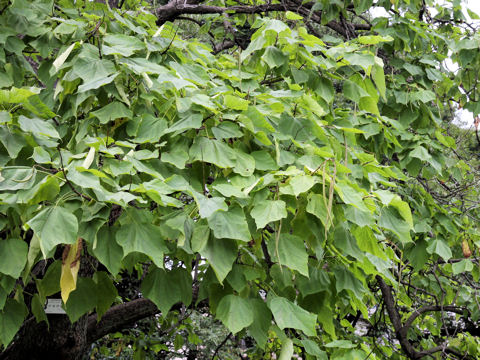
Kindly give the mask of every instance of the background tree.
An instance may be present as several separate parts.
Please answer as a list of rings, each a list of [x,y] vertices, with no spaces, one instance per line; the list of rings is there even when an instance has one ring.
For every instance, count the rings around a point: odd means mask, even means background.
[[[478,154],[467,147],[450,123],[453,111],[461,107],[480,114],[477,86],[480,60],[476,28],[465,20],[459,0],[439,5],[427,0],[275,1],[266,2],[173,0],[165,3],[133,1],[0,0],[0,181],[0,327],[1,359],[40,358],[47,357],[77,359],[87,356],[96,340],[92,356],[128,356],[132,350],[137,358],[170,356],[226,358],[231,345],[244,358],[292,357],[295,352],[306,359],[477,358],[479,351]],[[215,343],[200,345],[199,322],[213,324],[214,318],[223,324]],[[62,297],[66,315],[44,313],[46,299]],[[368,12],[373,7],[383,7],[389,16],[372,18]],[[448,56],[460,65],[453,74],[443,65]]]

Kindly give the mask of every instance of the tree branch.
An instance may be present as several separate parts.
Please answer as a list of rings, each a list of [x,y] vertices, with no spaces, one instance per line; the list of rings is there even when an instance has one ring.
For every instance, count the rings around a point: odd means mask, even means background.
[[[463,315],[465,311],[463,308],[455,306],[448,306],[432,305],[428,305],[430,306],[425,306],[419,309],[418,309],[412,313],[405,323],[404,327],[408,329],[413,323],[417,317],[426,312],[435,311],[447,311],[452,312]]]
[[[416,352],[412,345],[408,340],[407,336],[407,332],[408,328],[403,327],[401,320],[401,318],[394,301],[391,289],[379,275],[377,275],[376,279],[381,290],[385,305],[389,316],[395,331],[396,337],[407,356],[412,359],[416,359]]]
[[[434,311],[449,311],[461,314],[464,314],[464,309],[456,306],[445,306],[433,305],[425,306],[415,311],[407,320],[404,325],[402,325],[401,318],[394,300],[391,289],[379,275],[377,275],[376,279],[380,288],[386,308],[395,331],[396,337],[400,344],[402,349],[410,359],[420,359],[424,357],[440,351],[454,355],[459,358],[463,358],[463,355],[454,349],[447,347],[447,342],[429,349],[418,351],[417,352],[408,339],[408,331],[416,318],[425,312]]]
[[[159,310],[153,302],[145,298],[141,298],[129,302],[116,305],[109,309],[98,322],[97,319],[97,314],[90,315],[88,319],[87,332],[87,342],[91,343],[110,333],[116,332],[128,327],[137,321],[156,314],[160,312]],[[176,304],[171,310],[177,310],[181,308],[181,304]]]
[[[172,0],[165,5],[159,7],[153,12],[157,17],[157,25],[161,25],[168,21],[174,21],[183,15],[190,14],[254,14],[279,11],[277,12],[283,12],[290,11],[301,14],[305,16],[306,9],[311,10],[315,3],[309,2],[304,4],[294,1],[287,1],[277,4],[268,3],[260,5],[240,5],[225,7],[200,4],[190,1]],[[370,30],[372,25],[364,24],[346,23],[346,26],[336,21],[330,21],[325,25],[345,37],[348,37],[352,34],[350,28],[356,30]],[[321,11],[314,11],[317,19],[321,19]],[[315,21],[320,24],[320,21]]]

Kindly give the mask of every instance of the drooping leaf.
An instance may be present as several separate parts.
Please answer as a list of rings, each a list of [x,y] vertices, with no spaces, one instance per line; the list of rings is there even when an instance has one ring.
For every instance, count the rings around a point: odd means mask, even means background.
[[[285,233],[281,233],[278,239],[278,244],[276,238],[271,238],[268,244],[268,249],[272,257],[277,258],[281,265],[285,266],[293,270],[297,270],[301,274],[307,277],[309,276],[308,267],[308,254],[303,240],[298,236]],[[276,255],[278,250],[278,256]]]
[[[6,347],[13,339],[15,335],[20,328],[26,315],[25,305],[20,303],[13,299],[7,299],[6,303],[3,309],[0,313],[0,342]]]
[[[248,227],[243,210],[237,206],[224,211],[216,211],[207,219],[209,226],[212,230],[214,235],[217,239],[227,238],[231,239],[235,239],[247,242],[250,241],[251,236]]]
[[[220,283],[222,283],[225,278],[231,270],[234,262],[237,257],[237,246],[234,240],[226,239],[218,239],[210,238],[202,249],[200,249],[200,254],[207,259],[207,260],[212,267]]]
[[[93,249],[93,253],[98,259],[109,271],[112,275],[117,275],[120,270],[121,266],[121,261],[123,257],[123,251],[121,246],[117,243],[114,230],[112,227],[102,227],[97,234],[97,240]]]
[[[303,331],[308,336],[316,336],[316,331],[315,329],[317,316],[307,311],[283,297],[275,297],[267,304],[271,310],[275,320],[280,329],[291,328]]]
[[[216,310],[216,316],[234,335],[244,328],[250,325],[254,321],[253,315],[254,315],[248,300],[247,300],[235,295],[227,295],[220,300]]]
[[[257,225],[257,229],[264,228],[268,223],[280,220],[281,219],[287,217],[287,214],[285,202],[281,200],[266,200],[257,205],[251,210],[250,215],[254,218]]]
[[[27,222],[27,223],[34,231],[40,240],[40,248],[45,258],[58,244],[73,244],[77,241],[78,223],[77,218],[66,209],[64,207],[56,206],[50,206],[41,211],[34,217]]]
[[[149,256],[158,267],[163,267],[163,255],[169,250],[164,243],[162,233],[159,227],[152,224],[135,222],[135,223],[126,224],[121,227],[116,234],[116,239],[119,245],[121,245],[125,256],[130,253],[135,252],[139,252]]]
[[[26,242],[20,239],[16,238],[8,238],[0,241],[0,273],[10,276],[14,278],[18,278],[25,266],[27,260],[28,246]]]
[[[97,287],[93,279],[89,278],[79,277],[77,280],[77,285],[75,290],[69,295],[67,303],[65,305],[65,310],[71,322],[77,321],[81,316],[94,309],[97,304]]]
[[[155,303],[165,316],[173,305],[181,301],[185,306],[189,306],[192,298],[192,282],[191,275],[184,269],[178,268],[168,271],[162,269],[156,268],[150,272],[142,283],[141,290],[144,295]]]
[[[132,118],[133,114],[131,110],[126,107],[123,103],[117,102],[113,102],[91,113],[93,115],[99,119],[101,124],[105,124],[112,120],[125,117],[126,118]]]

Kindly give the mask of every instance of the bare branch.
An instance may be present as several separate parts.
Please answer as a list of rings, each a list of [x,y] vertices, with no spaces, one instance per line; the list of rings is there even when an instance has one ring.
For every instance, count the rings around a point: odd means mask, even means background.
[[[430,306],[425,306],[419,309],[418,309],[412,313],[405,323],[404,327],[409,328],[413,323],[417,317],[427,312],[436,311],[447,311],[452,312],[463,315],[465,313],[465,309],[455,306],[428,305]]]

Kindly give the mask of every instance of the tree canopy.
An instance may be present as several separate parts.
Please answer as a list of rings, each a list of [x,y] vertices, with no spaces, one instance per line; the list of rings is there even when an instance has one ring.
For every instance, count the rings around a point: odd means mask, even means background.
[[[214,358],[229,338],[243,344],[240,356],[245,359],[290,358],[296,354],[305,359],[408,359],[433,358],[474,359],[480,357],[479,252],[479,171],[477,135],[451,125],[456,110],[463,108],[479,115],[480,36],[465,17],[461,1],[407,0],[210,0],[171,0],[167,2],[128,0],[91,1],[75,0],[0,0],[0,350],[0,359],[53,358],[78,359],[88,355],[93,342],[135,328],[141,319],[152,318],[155,326],[145,330],[155,341],[133,336],[129,341],[136,358],[200,357],[195,322],[220,320],[228,337],[206,356]],[[61,299],[66,315],[45,313],[46,300]],[[387,15],[374,17],[372,8],[382,8]],[[449,58],[459,69],[445,66]]]

